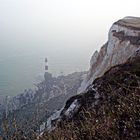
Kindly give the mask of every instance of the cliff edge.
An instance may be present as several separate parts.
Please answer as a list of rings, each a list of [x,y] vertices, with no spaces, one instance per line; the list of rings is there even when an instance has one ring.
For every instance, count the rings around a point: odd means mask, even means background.
[[[126,62],[128,58],[130,58],[134,53],[140,49],[140,18],[138,17],[126,17],[122,19],[121,19],[114,23],[110,29],[108,36],[108,40],[107,43],[102,46],[99,52],[97,51],[94,53],[90,61],[90,68],[86,78],[84,80],[81,85],[81,86],[78,91],[79,93],[84,92],[87,88],[96,78],[100,77],[108,70],[112,67],[116,65],[121,64]]]

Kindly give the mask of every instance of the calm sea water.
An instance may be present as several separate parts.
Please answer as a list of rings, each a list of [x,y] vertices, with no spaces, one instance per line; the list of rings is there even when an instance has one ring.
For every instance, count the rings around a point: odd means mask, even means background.
[[[36,77],[41,73],[43,73],[42,62],[40,61],[43,61],[42,58],[34,54],[35,55],[21,54],[22,55],[16,54],[14,57],[13,55],[9,53],[9,55],[4,55],[6,56],[1,57],[0,62],[0,95],[15,95],[22,92],[25,88],[31,88],[33,87],[33,83],[36,82]]]

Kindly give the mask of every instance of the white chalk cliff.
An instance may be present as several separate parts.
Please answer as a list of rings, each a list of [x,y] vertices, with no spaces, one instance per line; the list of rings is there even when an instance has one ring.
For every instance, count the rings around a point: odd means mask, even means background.
[[[129,57],[133,55],[136,51],[140,49],[140,18],[136,17],[126,17],[114,23],[111,28],[108,35],[108,40],[106,44],[102,46],[102,47],[99,52],[97,51],[94,53],[91,59],[90,64],[90,69],[86,77],[82,83],[80,89],[79,87],[78,93],[84,92],[87,88],[96,78],[100,77],[108,70],[112,67],[119,64],[125,63]]]

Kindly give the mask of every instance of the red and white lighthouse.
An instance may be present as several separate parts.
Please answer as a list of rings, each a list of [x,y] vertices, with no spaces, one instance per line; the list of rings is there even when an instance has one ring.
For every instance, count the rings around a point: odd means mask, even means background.
[[[49,59],[45,58],[45,72],[49,71],[48,70],[48,60]]]

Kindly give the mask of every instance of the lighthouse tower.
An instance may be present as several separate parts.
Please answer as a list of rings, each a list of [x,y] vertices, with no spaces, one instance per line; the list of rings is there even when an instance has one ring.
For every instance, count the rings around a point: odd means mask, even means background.
[[[49,59],[45,58],[45,72],[48,72],[48,60]]]
[[[48,60],[49,59],[45,58],[45,70],[44,77],[45,81],[47,81],[48,82],[51,78],[52,80],[52,74],[48,72]]]

